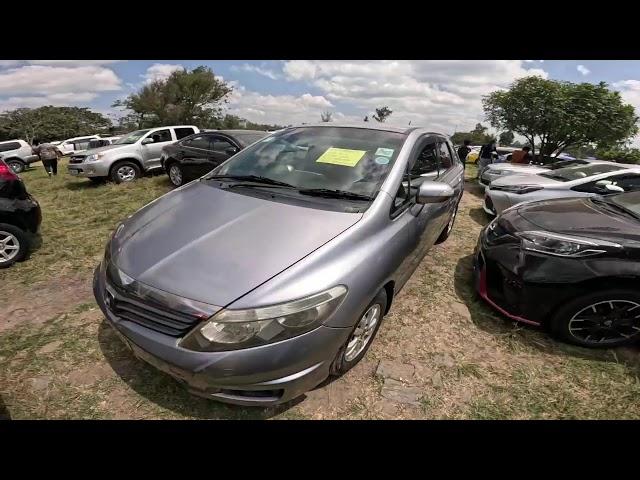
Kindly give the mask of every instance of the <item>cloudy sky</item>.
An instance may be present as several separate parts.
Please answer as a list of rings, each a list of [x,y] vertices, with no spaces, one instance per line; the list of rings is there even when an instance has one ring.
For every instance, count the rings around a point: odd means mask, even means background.
[[[235,87],[228,108],[230,113],[258,122],[285,124],[319,121],[321,111],[332,110],[336,121],[359,121],[376,107],[386,105],[394,111],[389,122],[400,125],[421,125],[450,134],[457,130],[470,130],[478,121],[484,121],[481,106],[481,96],[526,75],[540,75],[546,78],[593,82],[605,81],[621,92],[624,99],[635,106],[640,114],[640,61],[546,61],[542,60],[460,61],[310,61],[304,60],[282,61],[192,61],[170,60],[128,61],[0,61],[0,111],[21,107],[35,107],[43,105],[65,105],[86,106],[114,117],[121,114],[110,107],[114,100],[125,97],[148,81],[166,76],[176,69],[206,65]]]

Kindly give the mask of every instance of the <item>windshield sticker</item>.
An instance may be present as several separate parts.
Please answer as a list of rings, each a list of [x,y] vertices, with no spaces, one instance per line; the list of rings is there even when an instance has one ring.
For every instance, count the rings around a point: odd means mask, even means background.
[[[390,159],[386,157],[376,157],[375,160],[376,163],[380,165],[386,165],[389,163]]]
[[[354,150],[330,147],[315,161],[318,163],[325,163],[350,167],[355,167],[365,154],[367,152],[363,150]]]
[[[393,155],[394,151],[394,149],[384,148],[380,147],[380,149],[379,147],[375,153],[375,156],[379,156],[390,157]]]

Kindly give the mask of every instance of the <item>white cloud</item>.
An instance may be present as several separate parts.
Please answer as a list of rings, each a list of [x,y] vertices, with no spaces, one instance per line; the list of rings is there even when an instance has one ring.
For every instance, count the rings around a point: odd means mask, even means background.
[[[547,78],[547,73],[540,68],[531,68],[522,61],[321,61],[298,60],[284,62],[283,73],[288,80],[306,82],[322,92],[324,97],[333,102],[349,104],[364,115],[373,113],[375,107],[386,105],[394,111],[389,121],[401,125],[422,125],[448,133],[472,128],[477,122],[483,120],[481,97],[495,90],[505,88],[516,79],[529,75],[537,75]]]
[[[184,66],[179,64],[161,64],[157,63],[147,68],[145,74],[141,75],[144,79],[146,83],[150,83],[157,80],[163,80],[167,78],[175,71],[184,70]]]
[[[244,63],[246,64],[240,65],[242,66],[233,65],[230,69],[237,72],[242,71],[256,73],[274,80],[281,78],[274,71],[263,66],[258,66]]]
[[[5,67],[7,67],[17,65],[21,63],[21,61],[15,60],[0,60],[0,68]]]
[[[588,75],[590,72],[590,70],[586,67],[583,65],[578,65],[576,70],[584,76]]]
[[[28,60],[27,62],[31,64],[38,65],[70,66],[102,65],[106,65],[121,62],[121,60]]]
[[[615,89],[619,90],[623,101],[635,107],[636,115],[640,116],[640,80],[631,79],[617,82],[612,85]],[[633,146],[640,147],[640,134],[633,139]]]
[[[110,69],[97,66],[85,66],[73,68],[69,67],[60,67],[37,65],[28,65],[1,71],[0,76],[0,96],[27,94],[45,94],[49,95],[63,93],[115,91],[121,89],[121,82],[118,76]]]
[[[93,100],[99,95],[94,92],[80,92],[78,93],[66,93],[37,96],[13,96],[6,99],[0,99],[0,112],[11,110],[18,108],[35,108],[47,105],[60,106],[86,106],[88,102]]]

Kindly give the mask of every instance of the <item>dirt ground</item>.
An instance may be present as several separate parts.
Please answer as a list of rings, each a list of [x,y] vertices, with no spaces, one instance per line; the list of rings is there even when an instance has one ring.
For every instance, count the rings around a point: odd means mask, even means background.
[[[0,418],[75,418],[142,419],[184,418],[379,419],[640,418],[640,356],[637,348],[595,351],[560,344],[540,330],[511,323],[475,299],[471,285],[471,256],[479,231],[487,221],[481,209],[481,190],[468,181],[454,229],[448,241],[432,249],[394,302],[372,346],[362,362],[344,376],[325,383],[292,403],[267,409],[229,406],[191,396],[176,381],[135,359],[106,324],[91,295],[91,270],[67,271],[38,280],[28,285],[0,276]]]

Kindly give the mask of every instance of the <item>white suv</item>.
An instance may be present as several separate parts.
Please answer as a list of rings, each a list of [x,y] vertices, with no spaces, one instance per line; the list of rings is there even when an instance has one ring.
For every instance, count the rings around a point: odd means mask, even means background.
[[[199,128],[191,125],[160,127],[135,131],[121,138],[111,145],[88,150],[81,153],[72,155],[68,165],[68,174],[89,178],[94,181],[110,178],[117,183],[133,181],[145,172],[162,167],[160,162],[162,148],[189,135],[200,132]]]
[[[94,139],[98,139],[101,137],[98,135],[89,135],[91,136],[76,137],[70,138],[63,141],[57,145],[57,147],[63,155],[69,155],[83,151],[87,149],[90,141]]]
[[[29,164],[39,161],[38,155],[35,155],[30,145],[26,141],[17,139],[15,140],[4,141],[0,142],[0,158],[16,173],[20,173],[26,169]]]

